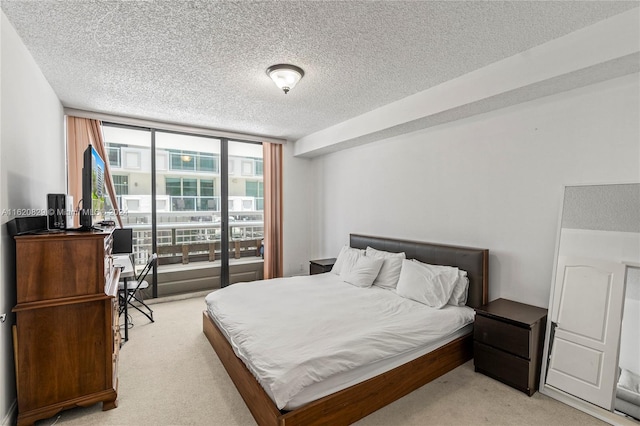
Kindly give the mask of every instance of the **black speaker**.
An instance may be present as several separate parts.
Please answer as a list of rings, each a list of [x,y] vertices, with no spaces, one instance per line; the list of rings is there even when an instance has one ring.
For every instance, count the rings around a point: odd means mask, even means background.
[[[7,223],[8,232],[10,236],[20,235],[34,232],[46,230],[47,228],[47,216],[33,216],[31,217],[18,217],[13,219]]]
[[[66,194],[47,194],[47,204],[48,208],[47,212],[48,216],[48,229],[51,230],[67,229],[67,217]]]

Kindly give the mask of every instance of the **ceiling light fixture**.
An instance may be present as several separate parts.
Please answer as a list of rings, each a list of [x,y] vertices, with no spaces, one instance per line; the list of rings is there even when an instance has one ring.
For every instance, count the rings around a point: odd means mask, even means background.
[[[299,81],[304,75],[304,71],[297,66],[285,64],[278,64],[269,67],[266,71],[267,75],[273,80],[275,84],[287,94]]]

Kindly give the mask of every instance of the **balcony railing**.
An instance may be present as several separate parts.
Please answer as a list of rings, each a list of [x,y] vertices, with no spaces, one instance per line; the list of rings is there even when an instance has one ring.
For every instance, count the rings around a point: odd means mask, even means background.
[[[170,196],[171,207],[171,211],[220,211],[220,196]]]
[[[158,264],[182,263],[184,264],[201,261],[212,261],[220,258],[220,248],[221,234],[219,222],[196,222],[192,223],[158,223],[157,231]],[[264,236],[264,225],[262,221],[236,221],[229,224],[230,241],[229,246],[231,259],[250,256],[259,257]],[[152,232],[150,224],[129,224],[125,226],[133,229],[133,251],[136,264],[141,265],[145,264],[152,249]]]
[[[170,170],[174,171],[176,170],[183,171],[204,172],[219,173],[219,166],[218,168],[219,158],[217,155],[192,152],[185,153],[183,152],[175,152],[169,151],[169,162]]]
[[[161,212],[220,212],[220,196],[178,196],[158,195],[156,198],[156,211]],[[264,197],[242,196],[229,196],[228,199],[230,215],[232,215],[242,212],[262,212],[264,208]],[[139,194],[138,195],[129,194],[117,196],[120,209],[132,213],[151,212],[151,196]]]
[[[159,265],[181,263],[185,265],[191,262],[206,261],[212,262],[221,258],[222,253],[221,240],[202,243],[197,242],[158,246],[158,261]],[[262,258],[262,239],[251,239],[249,240],[238,240],[230,241],[229,246],[229,255],[230,259],[240,259],[243,257],[251,257]]]

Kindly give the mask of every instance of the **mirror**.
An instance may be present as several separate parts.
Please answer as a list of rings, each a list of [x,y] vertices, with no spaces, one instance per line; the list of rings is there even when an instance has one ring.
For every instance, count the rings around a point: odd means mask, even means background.
[[[614,184],[610,185],[586,185],[565,187],[562,212],[560,220],[554,277],[550,293],[549,312],[541,378],[541,392],[611,423],[617,423],[623,420],[640,424],[640,184]]]
[[[640,264],[627,268],[626,287],[620,345],[619,368],[619,375],[614,409],[631,417],[640,422],[640,302]]]

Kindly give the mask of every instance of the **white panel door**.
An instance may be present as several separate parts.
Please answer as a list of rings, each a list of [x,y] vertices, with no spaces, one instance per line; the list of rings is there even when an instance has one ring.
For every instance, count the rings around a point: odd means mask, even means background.
[[[584,258],[559,257],[556,278],[555,290],[551,312],[552,330],[551,351],[546,379],[547,384],[609,410],[613,408],[614,390],[617,367],[624,292],[625,264]]]

